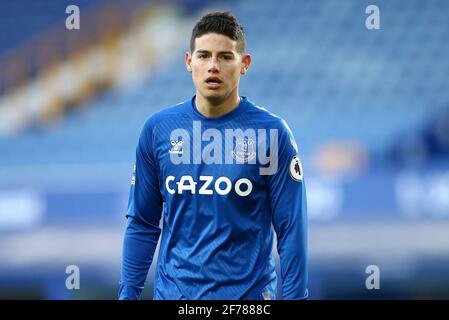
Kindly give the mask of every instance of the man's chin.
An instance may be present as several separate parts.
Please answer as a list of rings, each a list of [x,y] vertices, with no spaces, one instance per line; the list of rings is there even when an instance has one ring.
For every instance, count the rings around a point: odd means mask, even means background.
[[[207,93],[202,96],[211,104],[219,104],[223,101],[225,100],[226,96],[222,94],[216,93]]]

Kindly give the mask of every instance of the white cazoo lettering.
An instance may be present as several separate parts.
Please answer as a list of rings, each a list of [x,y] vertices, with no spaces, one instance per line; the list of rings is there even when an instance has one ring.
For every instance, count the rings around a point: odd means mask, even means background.
[[[170,181],[174,181],[175,180],[174,176],[168,176],[166,179],[165,184],[167,191],[171,194],[175,194],[176,192],[175,190],[169,187],[169,183]]]
[[[217,192],[217,193],[221,195],[225,195],[229,193],[232,188],[232,184],[229,178],[225,177],[219,177],[215,182],[215,189]],[[223,181],[226,185],[226,188],[221,190],[220,185]]]
[[[235,190],[238,195],[243,197],[248,195],[251,193],[252,189],[252,184],[250,180],[245,178],[242,178],[238,180],[235,185]],[[242,184],[246,184],[247,185],[247,189],[246,191],[242,191],[240,188],[240,187]]]
[[[211,183],[213,179],[213,176],[200,176],[200,181],[205,181],[205,184],[200,188],[199,193],[200,194],[205,194],[212,195],[214,191],[207,189]]]
[[[251,192],[253,187],[252,182],[246,178],[241,178],[237,180],[234,186],[228,177],[218,177],[213,184],[214,176],[199,176],[199,181],[203,183],[199,189],[198,194],[205,195],[213,195],[215,191],[220,195],[227,195],[234,188],[236,194],[242,197],[248,196]],[[175,182],[176,178],[173,176],[167,176],[165,180],[165,187],[169,194],[183,194],[184,191],[190,191],[191,194],[196,194],[197,186],[198,182],[195,181],[192,176],[185,175],[180,178],[178,182]],[[246,185],[246,189],[242,191],[242,185]],[[214,189],[209,189],[212,184]]]

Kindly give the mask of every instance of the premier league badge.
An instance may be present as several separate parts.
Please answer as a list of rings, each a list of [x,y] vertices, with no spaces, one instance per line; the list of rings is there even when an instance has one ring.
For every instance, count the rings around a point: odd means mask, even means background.
[[[302,181],[303,176],[303,172],[301,162],[299,158],[300,157],[294,156],[291,161],[289,171],[290,171],[290,175],[294,180],[298,181]]]

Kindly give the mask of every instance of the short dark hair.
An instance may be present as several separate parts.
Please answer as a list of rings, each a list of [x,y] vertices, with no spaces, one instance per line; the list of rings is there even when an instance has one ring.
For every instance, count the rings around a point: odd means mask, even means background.
[[[224,35],[237,42],[236,46],[236,50],[241,54],[245,52],[246,46],[246,40],[245,33],[243,28],[238,21],[236,17],[229,12],[213,12],[205,15],[197,22],[192,31],[191,39],[190,44],[190,49],[192,53],[195,49],[195,39],[205,34],[210,33],[215,33],[219,34]]]

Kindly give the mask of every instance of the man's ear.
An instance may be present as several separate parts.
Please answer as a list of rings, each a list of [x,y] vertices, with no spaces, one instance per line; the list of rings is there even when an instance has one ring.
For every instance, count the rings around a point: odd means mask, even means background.
[[[243,75],[244,74],[247,72],[251,63],[251,56],[249,54],[245,54],[242,58],[242,64],[240,73]]]
[[[192,72],[191,64],[192,56],[190,52],[186,52],[185,57],[185,61],[186,67],[188,71],[188,72]]]

